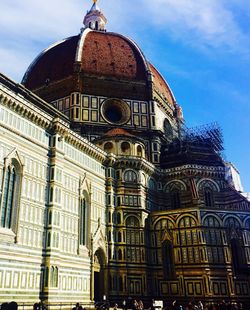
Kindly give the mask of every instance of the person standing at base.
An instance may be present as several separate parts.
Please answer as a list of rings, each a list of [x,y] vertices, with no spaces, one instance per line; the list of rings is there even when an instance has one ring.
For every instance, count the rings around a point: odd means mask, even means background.
[[[125,310],[127,309],[126,305],[126,301],[125,298],[122,302],[122,309]]]

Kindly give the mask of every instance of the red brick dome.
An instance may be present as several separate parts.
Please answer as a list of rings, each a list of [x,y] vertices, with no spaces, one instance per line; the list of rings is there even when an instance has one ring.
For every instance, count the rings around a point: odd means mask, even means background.
[[[87,28],[81,34],[66,39],[53,45],[41,53],[30,66],[24,76],[22,83],[29,89],[33,91],[46,100],[51,101],[64,97],[75,91],[89,94],[100,95],[108,97],[125,98],[137,98],[140,100],[150,100],[153,92],[148,90],[152,87],[160,94],[167,99],[170,104],[174,104],[175,101],[171,91],[167,84],[160,74],[152,65],[148,63],[138,46],[130,39],[119,34],[102,31],[97,31]],[[115,90],[119,88],[119,92]]]

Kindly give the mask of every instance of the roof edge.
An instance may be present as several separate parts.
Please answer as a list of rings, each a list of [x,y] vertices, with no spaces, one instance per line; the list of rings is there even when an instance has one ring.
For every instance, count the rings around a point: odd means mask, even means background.
[[[22,79],[21,84],[23,84],[23,86],[26,82],[29,74],[32,69],[43,55],[51,49],[65,42],[74,37],[75,36],[71,36],[71,37],[66,38],[55,43],[51,45],[47,48],[42,51],[33,61],[29,66],[24,75]]]

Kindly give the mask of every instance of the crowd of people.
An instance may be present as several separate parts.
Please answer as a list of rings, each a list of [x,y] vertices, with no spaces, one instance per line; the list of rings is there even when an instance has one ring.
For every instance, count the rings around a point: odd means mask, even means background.
[[[18,304],[14,301],[8,303],[6,302],[2,303],[0,306],[0,310],[18,310]],[[33,305],[33,310],[46,310],[46,309],[43,303],[42,302],[38,302]]]
[[[1,304],[1,310],[18,310],[18,304],[15,302],[13,301],[9,303],[6,302]]]
[[[196,301],[191,301],[186,304],[187,303],[180,303],[176,301],[172,303],[167,304],[164,308],[166,310],[248,310],[248,308],[244,308],[243,304],[241,303],[231,302],[227,302],[223,300],[223,301],[216,303],[203,303],[202,301],[194,302]]]
[[[171,302],[167,302],[163,303],[162,307],[156,304],[153,299],[149,306],[145,306],[142,300],[133,299],[128,302],[124,300],[120,306],[120,308],[116,302],[112,308],[108,303],[102,304],[102,308],[95,307],[98,310],[106,310],[110,309],[117,310],[121,308],[124,310],[130,310],[128,309],[137,310],[250,310],[250,308],[245,306],[241,303],[231,302],[227,302],[223,300],[218,303],[204,303],[201,301],[191,301],[187,303],[175,301]],[[0,310],[18,310],[18,304],[13,301],[9,303],[1,303]],[[33,304],[33,310],[46,310],[45,306],[41,302]],[[74,310],[87,310],[78,303],[71,309]]]
[[[168,310],[250,310],[250,308],[246,307],[241,303],[231,302],[227,302],[224,300],[220,301],[222,302],[214,303],[204,303],[201,301],[191,301],[186,303],[184,302],[177,302],[179,301],[175,300],[172,302],[165,302],[162,307],[157,306],[154,300],[153,299],[149,307],[144,307],[143,302],[140,300],[133,300],[131,308],[133,309],[131,310],[161,310],[159,309]],[[125,309],[123,306],[123,310],[126,310],[128,309]]]

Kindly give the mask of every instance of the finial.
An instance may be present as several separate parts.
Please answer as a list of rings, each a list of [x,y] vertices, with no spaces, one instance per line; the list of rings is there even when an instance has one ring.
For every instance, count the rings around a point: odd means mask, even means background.
[[[90,28],[94,30],[103,31],[105,31],[105,26],[107,22],[107,20],[101,11],[97,4],[97,1],[99,0],[92,0],[93,2],[93,4],[90,10],[91,11],[88,11],[85,17],[83,22],[86,28]]]

